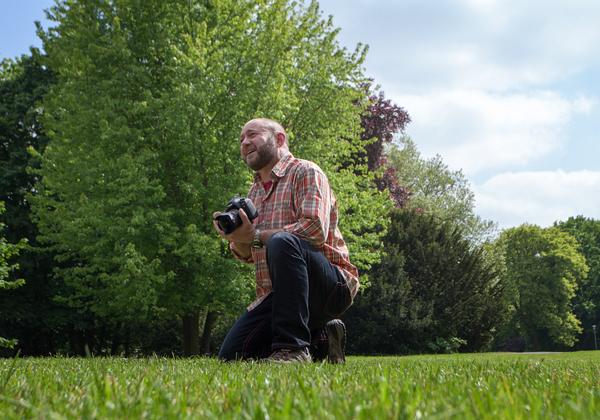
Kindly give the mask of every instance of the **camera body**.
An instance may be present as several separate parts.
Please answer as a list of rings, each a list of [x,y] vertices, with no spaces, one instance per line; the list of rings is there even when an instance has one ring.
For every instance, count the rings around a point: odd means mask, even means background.
[[[238,210],[243,209],[250,221],[253,221],[258,215],[256,208],[250,199],[237,196],[230,200],[226,207],[225,211],[215,218],[220,228],[224,233],[229,234],[242,224],[241,218]]]

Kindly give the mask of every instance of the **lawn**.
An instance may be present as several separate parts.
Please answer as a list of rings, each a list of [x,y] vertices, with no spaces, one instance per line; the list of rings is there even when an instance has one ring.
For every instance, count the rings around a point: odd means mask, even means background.
[[[600,351],[571,353],[523,355],[507,354],[484,354],[396,357],[350,357],[345,365],[312,364],[283,366],[254,363],[222,363],[210,358],[177,359],[165,358],[126,359],[120,358],[52,358],[0,359],[0,418],[7,418],[218,418],[341,418],[508,418],[512,419],[559,418],[600,418]]]

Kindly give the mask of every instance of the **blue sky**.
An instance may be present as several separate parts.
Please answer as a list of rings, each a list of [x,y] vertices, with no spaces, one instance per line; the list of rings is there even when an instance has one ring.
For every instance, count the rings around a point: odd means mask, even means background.
[[[503,228],[527,222],[547,226],[556,221],[580,214],[600,220],[600,3],[595,0],[437,0],[320,0],[323,15],[333,15],[335,25],[341,28],[339,42],[351,50],[359,41],[370,46],[364,70],[379,84],[386,95],[408,111],[413,121],[406,130],[425,157],[439,154],[452,169],[462,169],[470,181],[476,197],[476,212],[484,218],[496,221]],[[30,45],[38,45],[33,20],[44,20],[43,10],[54,3],[49,0],[3,1],[0,19],[0,57],[14,57],[28,51]]]
[[[341,28],[340,42],[350,48],[360,41],[370,46],[365,69],[380,84],[386,95],[408,111],[413,121],[406,130],[425,156],[440,155],[452,169],[462,169],[470,181],[476,197],[476,212],[483,217],[496,221],[503,228],[527,222],[547,226],[558,220],[581,214],[600,220],[600,2],[593,0],[453,0],[429,1],[407,0],[321,0],[321,7],[326,15],[333,15],[335,25]]]

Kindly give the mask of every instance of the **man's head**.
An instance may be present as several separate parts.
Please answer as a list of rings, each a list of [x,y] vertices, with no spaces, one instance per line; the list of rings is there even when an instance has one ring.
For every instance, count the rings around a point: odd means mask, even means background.
[[[257,171],[266,167],[273,166],[288,152],[287,135],[284,129],[278,122],[264,118],[259,118],[248,121],[244,126],[240,135],[240,151],[242,158],[251,169]]]

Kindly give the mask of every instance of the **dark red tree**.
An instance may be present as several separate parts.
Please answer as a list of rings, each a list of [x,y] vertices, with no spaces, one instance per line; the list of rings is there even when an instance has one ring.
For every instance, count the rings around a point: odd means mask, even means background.
[[[361,137],[364,141],[375,138],[377,140],[366,147],[369,170],[373,171],[379,168],[384,162],[382,161],[383,157],[384,144],[389,143],[393,140],[395,133],[403,132],[406,126],[410,121],[410,117],[405,109],[395,104],[389,99],[385,99],[384,92],[378,92],[380,93],[369,95],[370,104],[362,118],[361,123],[363,130]]]
[[[383,91],[369,95],[370,104],[362,118],[361,123],[363,131],[360,137],[364,140],[375,140],[366,147],[366,156],[369,171],[375,171],[384,166],[384,173],[376,179],[376,185],[381,190],[388,189],[397,207],[402,208],[410,196],[410,192],[404,187],[398,184],[394,168],[385,168],[386,162],[384,152],[385,144],[393,141],[395,134],[403,132],[407,124],[411,121],[408,112],[385,97]],[[366,90],[371,90],[369,85]]]

